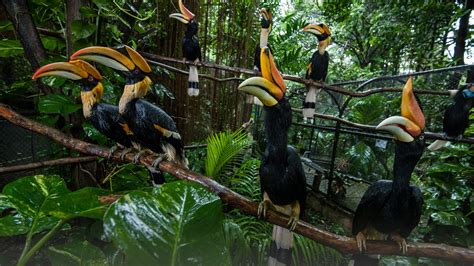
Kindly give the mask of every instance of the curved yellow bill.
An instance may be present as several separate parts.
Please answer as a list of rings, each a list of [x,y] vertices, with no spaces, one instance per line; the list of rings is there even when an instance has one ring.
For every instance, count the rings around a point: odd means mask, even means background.
[[[253,77],[246,80],[240,84],[238,88],[239,90],[255,96],[266,106],[270,107],[275,105],[278,103],[277,99],[268,92],[278,90],[280,89],[276,85],[262,77]]]
[[[126,45],[124,45],[128,54],[133,62],[141,71],[145,73],[149,73],[152,71],[148,63],[147,62],[137,51],[130,47]]]
[[[308,25],[304,27],[302,31],[307,32],[309,32],[318,35],[322,35],[324,33],[324,29],[320,26],[316,24],[308,24]]]
[[[187,9],[182,1],[183,0],[179,0],[179,7],[180,11],[182,14],[188,21],[193,19],[195,16],[192,12]]]
[[[180,13],[173,13],[168,16],[171,18],[172,18],[176,19],[185,24],[188,24],[189,22],[185,17],[185,16]]]
[[[111,48],[107,47],[95,46],[84,48],[75,53],[71,56],[71,60],[78,59],[90,60],[104,65],[120,71],[130,71],[135,69],[135,64],[131,60],[121,53]]]
[[[378,130],[383,130],[387,131],[391,133],[400,141],[405,142],[409,142],[413,141],[416,136],[420,135],[422,130],[414,123],[408,119],[404,117],[400,116],[392,116],[382,121],[376,128]]]
[[[88,63],[82,60],[70,60],[69,63],[78,67],[84,70],[89,74],[93,76],[96,80],[102,80],[102,76],[98,70],[95,67]]]
[[[277,85],[278,90],[270,91],[274,97],[281,101],[286,91],[286,85],[282,77],[277,68],[272,55],[268,46],[261,49],[260,59],[261,65],[262,76],[269,81]]]
[[[57,63],[52,63],[44,66],[40,68],[33,74],[32,79],[48,76],[56,76],[61,77],[72,80],[78,80],[89,77],[89,75],[86,71],[74,65],[67,62],[55,62]]]
[[[402,92],[401,115],[415,123],[422,131],[425,127],[425,118],[423,113],[415,97],[413,90],[412,82],[412,77],[409,77],[404,87]],[[412,134],[414,136],[418,136],[413,134]]]

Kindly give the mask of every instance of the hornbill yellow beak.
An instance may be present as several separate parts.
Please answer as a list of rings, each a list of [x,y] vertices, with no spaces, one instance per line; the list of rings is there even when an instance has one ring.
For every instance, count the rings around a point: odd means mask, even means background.
[[[326,40],[327,40],[329,44],[330,40],[331,33],[328,26],[325,24],[323,23],[319,23],[321,24],[310,24],[308,25],[304,28],[303,29],[304,32],[308,32],[315,35],[318,39],[320,42]]]
[[[286,86],[276,66],[272,55],[269,49],[266,47],[261,49],[260,60],[261,60],[262,76],[264,77],[253,77],[246,80],[239,85],[239,90],[250,94],[255,96],[266,106],[270,107],[275,105],[283,98],[286,91]]]
[[[174,13],[168,16],[171,18],[177,19],[178,20],[185,24],[187,24],[196,16],[186,8],[183,3],[182,0],[179,0],[179,8],[181,13]]]
[[[114,49],[107,47],[95,46],[84,48],[78,51],[71,56],[72,60],[76,59],[80,59],[93,61],[107,66],[119,71],[130,72],[134,71],[138,67],[142,72],[147,73],[151,73],[151,68],[143,57],[137,52],[128,46],[124,45],[117,48],[123,50],[126,55]]]
[[[282,99],[286,91],[286,85],[280,73],[277,68],[273,57],[269,48],[265,47],[261,49],[260,56],[261,67],[262,77],[275,84],[280,89],[277,91],[271,91],[272,95],[278,100]]]
[[[253,77],[246,80],[240,84],[238,88],[239,90],[257,97],[264,105],[270,107],[276,105],[279,101],[274,97],[272,92],[276,92],[280,90],[275,84],[262,77]]]
[[[81,90],[81,98],[83,105],[83,113],[86,118],[90,116],[92,107],[102,98],[103,92],[103,87],[101,81],[102,77],[99,71],[87,62],[80,60],[73,60],[69,62],[59,62],[46,65],[37,70],[32,77],[34,79],[47,76],[57,76],[76,81],[80,81]]]
[[[394,135],[397,140],[404,142],[412,142],[415,138],[422,134],[425,127],[425,120],[424,115],[417,101],[413,91],[412,82],[412,77],[409,77],[403,89],[402,95],[401,112],[401,116],[393,116],[386,119],[381,122],[377,127],[378,130],[384,130],[388,131]]]
[[[50,76],[56,76],[72,80],[80,80],[88,77],[89,75],[86,71],[77,66],[74,65],[67,62],[55,62],[57,63],[52,63],[41,67],[33,74],[32,79],[36,79],[41,77]]]

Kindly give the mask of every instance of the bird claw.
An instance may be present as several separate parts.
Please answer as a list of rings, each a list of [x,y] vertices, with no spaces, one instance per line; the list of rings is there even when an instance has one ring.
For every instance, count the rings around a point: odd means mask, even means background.
[[[267,214],[267,211],[269,207],[269,201],[265,200],[264,200],[259,204],[257,214],[258,219],[259,218],[265,218]]]
[[[195,59],[194,62],[194,64],[196,67],[199,62],[199,59]]]
[[[122,161],[126,158],[124,157],[134,149],[131,148],[125,148],[127,149],[123,149],[120,154],[120,158]]]
[[[402,251],[402,254],[406,254],[407,252],[407,244],[405,238],[402,237],[398,235],[394,235],[393,237],[392,235],[392,239],[397,242],[399,246],[401,251]]]
[[[293,230],[295,229],[297,224],[298,224],[299,218],[298,216],[295,216],[291,215],[287,225],[289,226],[289,230],[291,231],[295,231]]]
[[[115,151],[119,148],[117,147],[119,146],[115,145],[113,146],[109,149],[109,153],[107,157],[107,160],[111,160],[110,159]]]
[[[138,163],[141,156],[145,153],[146,153],[146,150],[142,150],[140,151],[133,157],[133,161],[131,161],[135,164],[137,164]]]
[[[359,251],[361,253],[367,249],[366,246],[366,239],[365,235],[361,232],[360,232],[355,236],[356,240]]]
[[[165,161],[167,156],[163,154],[161,155],[160,155],[155,159],[151,165],[153,168],[158,169],[159,164],[160,164],[164,159]]]

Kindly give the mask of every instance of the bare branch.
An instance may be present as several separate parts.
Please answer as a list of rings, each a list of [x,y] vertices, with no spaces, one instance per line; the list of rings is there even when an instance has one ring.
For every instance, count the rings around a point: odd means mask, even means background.
[[[15,172],[25,171],[54,166],[72,164],[87,162],[95,161],[99,158],[95,156],[85,156],[83,157],[74,157],[64,158],[46,161],[29,163],[27,164],[11,166],[4,167],[0,167],[0,174],[3,174]]]
[[[57,130],[28,119],[11,110],[6,106],[0,103],[0,116],[12,123],[50,138],[68,148],[73,149],[82,153],[104,157],[109,156],[109,149],[72,138]],[[202,175],[180,167],[170,162],[162,162],[159,166],[160,170],[171,174],[178,178],[195,182],[205,186],[206,188],[220,197],[222,201],[232,207],[240,209],[244,213],[249,215],[256,216],[258,204],[249,200],[226,187],[209,178]],[[474,250],[442,244],[418,243],[409,243],[406,256],[427,257],[456,261],[463,261],[474,262]],[[358,253],[356,242],[353,238],[334,234],[317,228],[310,224],[303,221],[299,221],[295,232],[314,240],[322,244],[336,249],[343,253]],[[398,255],[402,254],[397,244],[392,241],[367,241],[367,254]],[[288,218],[270,210],[265,220],[273,224],[286,227],[288,222]],[[152,155],[140,157],[140,163],[146,166],[150,166],[156,157]],[[111,155],[111,159],[117,161],[121,161],[119,152],[117,152]],[[134,155],[129,153],[125,156],[125,161],[131,162]]]

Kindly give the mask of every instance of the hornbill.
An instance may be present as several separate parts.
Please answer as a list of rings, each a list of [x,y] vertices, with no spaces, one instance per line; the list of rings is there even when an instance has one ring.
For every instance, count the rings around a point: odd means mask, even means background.
[[[190,61],[194,61],[194,65],[189,65],[188,89],[187,91],[189,96],[199,96],[199,83],[198,72],[196,64],[201,60],[201,52],[198,38],[197,34],[198,30],[198,22],[194,19],[195,15],[186,8],[182,2],[182,0],[179,0],[179,8],[181,13],[173,13],[168,17],[174,18],[178,20],[187,25],[185,35],[182,41],[182,51],[184,59]]]
[[[467,127],[469,127],[469,118],[470,110],[474,104],[474,69],[471,69],[468,73],[468,77],[465,85],[454,91],[454,103],[448,106],[444,113],[443,124],[443,130],[446,136],[458,138],[462,138],[464,132]],[[443,140],[437,140],[431,144],[427,149],[434,151],[439,149],[443,147],[450,142]]]
[[[83,107],[83,115],[98,131],[124,148],[121,154],[122,159],[134,146],[134,135],[127,123],[120,114],[117,106],[100,102],[103,92],[102,77],[98,70],[87,62],[80,60],[73,60],[69,62],[58,62],[49,64],[42,67],[35,72],[32,78],[34,79],[47,76],[56,76],[61,77],[75,81],[81,88],[81,99]],[[163,176],[153,169],[148,168],[152,182],[159,184],[164,182]],[[117,147],[115,145],[110,151],[109,158]]]
[[[262,48],[260,58],[263,77],[251,77],[239,85],[239,90],[258,97],[264,106],[264,123],[267,142],[259,172],[261,189],[263,200],[259,205],[258,212],[259,217],[265,217],[268,209],[272,209],[287,215],[290,217],[288,224],[290,230],[277,226],[273,226],[272,242],[269,261],[269,266],[278,263],[291,264],[291,250],[292,236],[291,231],[295,228],[300,217],[304,213],[306,202],[306,187],[305,176],[300,158],[295,148],[288,146],[288,138],[287,134],[291,124],[291,106],[285,97],[286,86],[276,66],[269,48]]]
[[[106,47],[94,46],[81,49],[72,55],[70,59],[81,59],[94,61],[117,70],[119,74],[125,77],[126,83],[123,93],[119,102],[119,112],[128,124],[132,132],[137,143],[161,155],[155,160],[151,167],[155,168],[164,158],[187,168],[188,161],[185,157],[183,144],[175,123],[168,114],[158,107],[140,98],[144,97],[147,93],[152,82],[148,76],[151,72],[151,68],[143,57],[137,52],[124,44],[114,49]]]
[[[331,38],[331,34],[329,29],[327,25],[323,23],[318,24],[310,24],[306,26],[303,30],[304,32],[308,32],[315,35],[318,40],[318,45],[317,50],[313,54],[310,62],[307,68],[305,78],[320,82],[324,82],[327,76],[329,60],[329,55],[326,49],[330,42]],[[307,93],[303,106],[303,116],[307,118],[312,118],[315,113],[315,109],[316,95],[319,90],[312,86],[310,86]]]
[[[398,243],[403,253],[407,252],[407,245],[405,239],[418,224],[421,216],[423,200],[420,188],[410,184],[411,174],[422,155],[425,147],[424,135],[425,119],[422,111],[416,100],[412,87],[412,79],[410,76],[402,92],[401,116],[395,116],[385,119],[377,126],[377,130],[385,130],[395,135],[395,155],[393,169],[393,180],[380,180],[372,184],[365,192],[356,210],[352,225],[352,233],[355,237],[360,252],[366,249],[365,241],[368,237],[375,238],[388,235]]]

